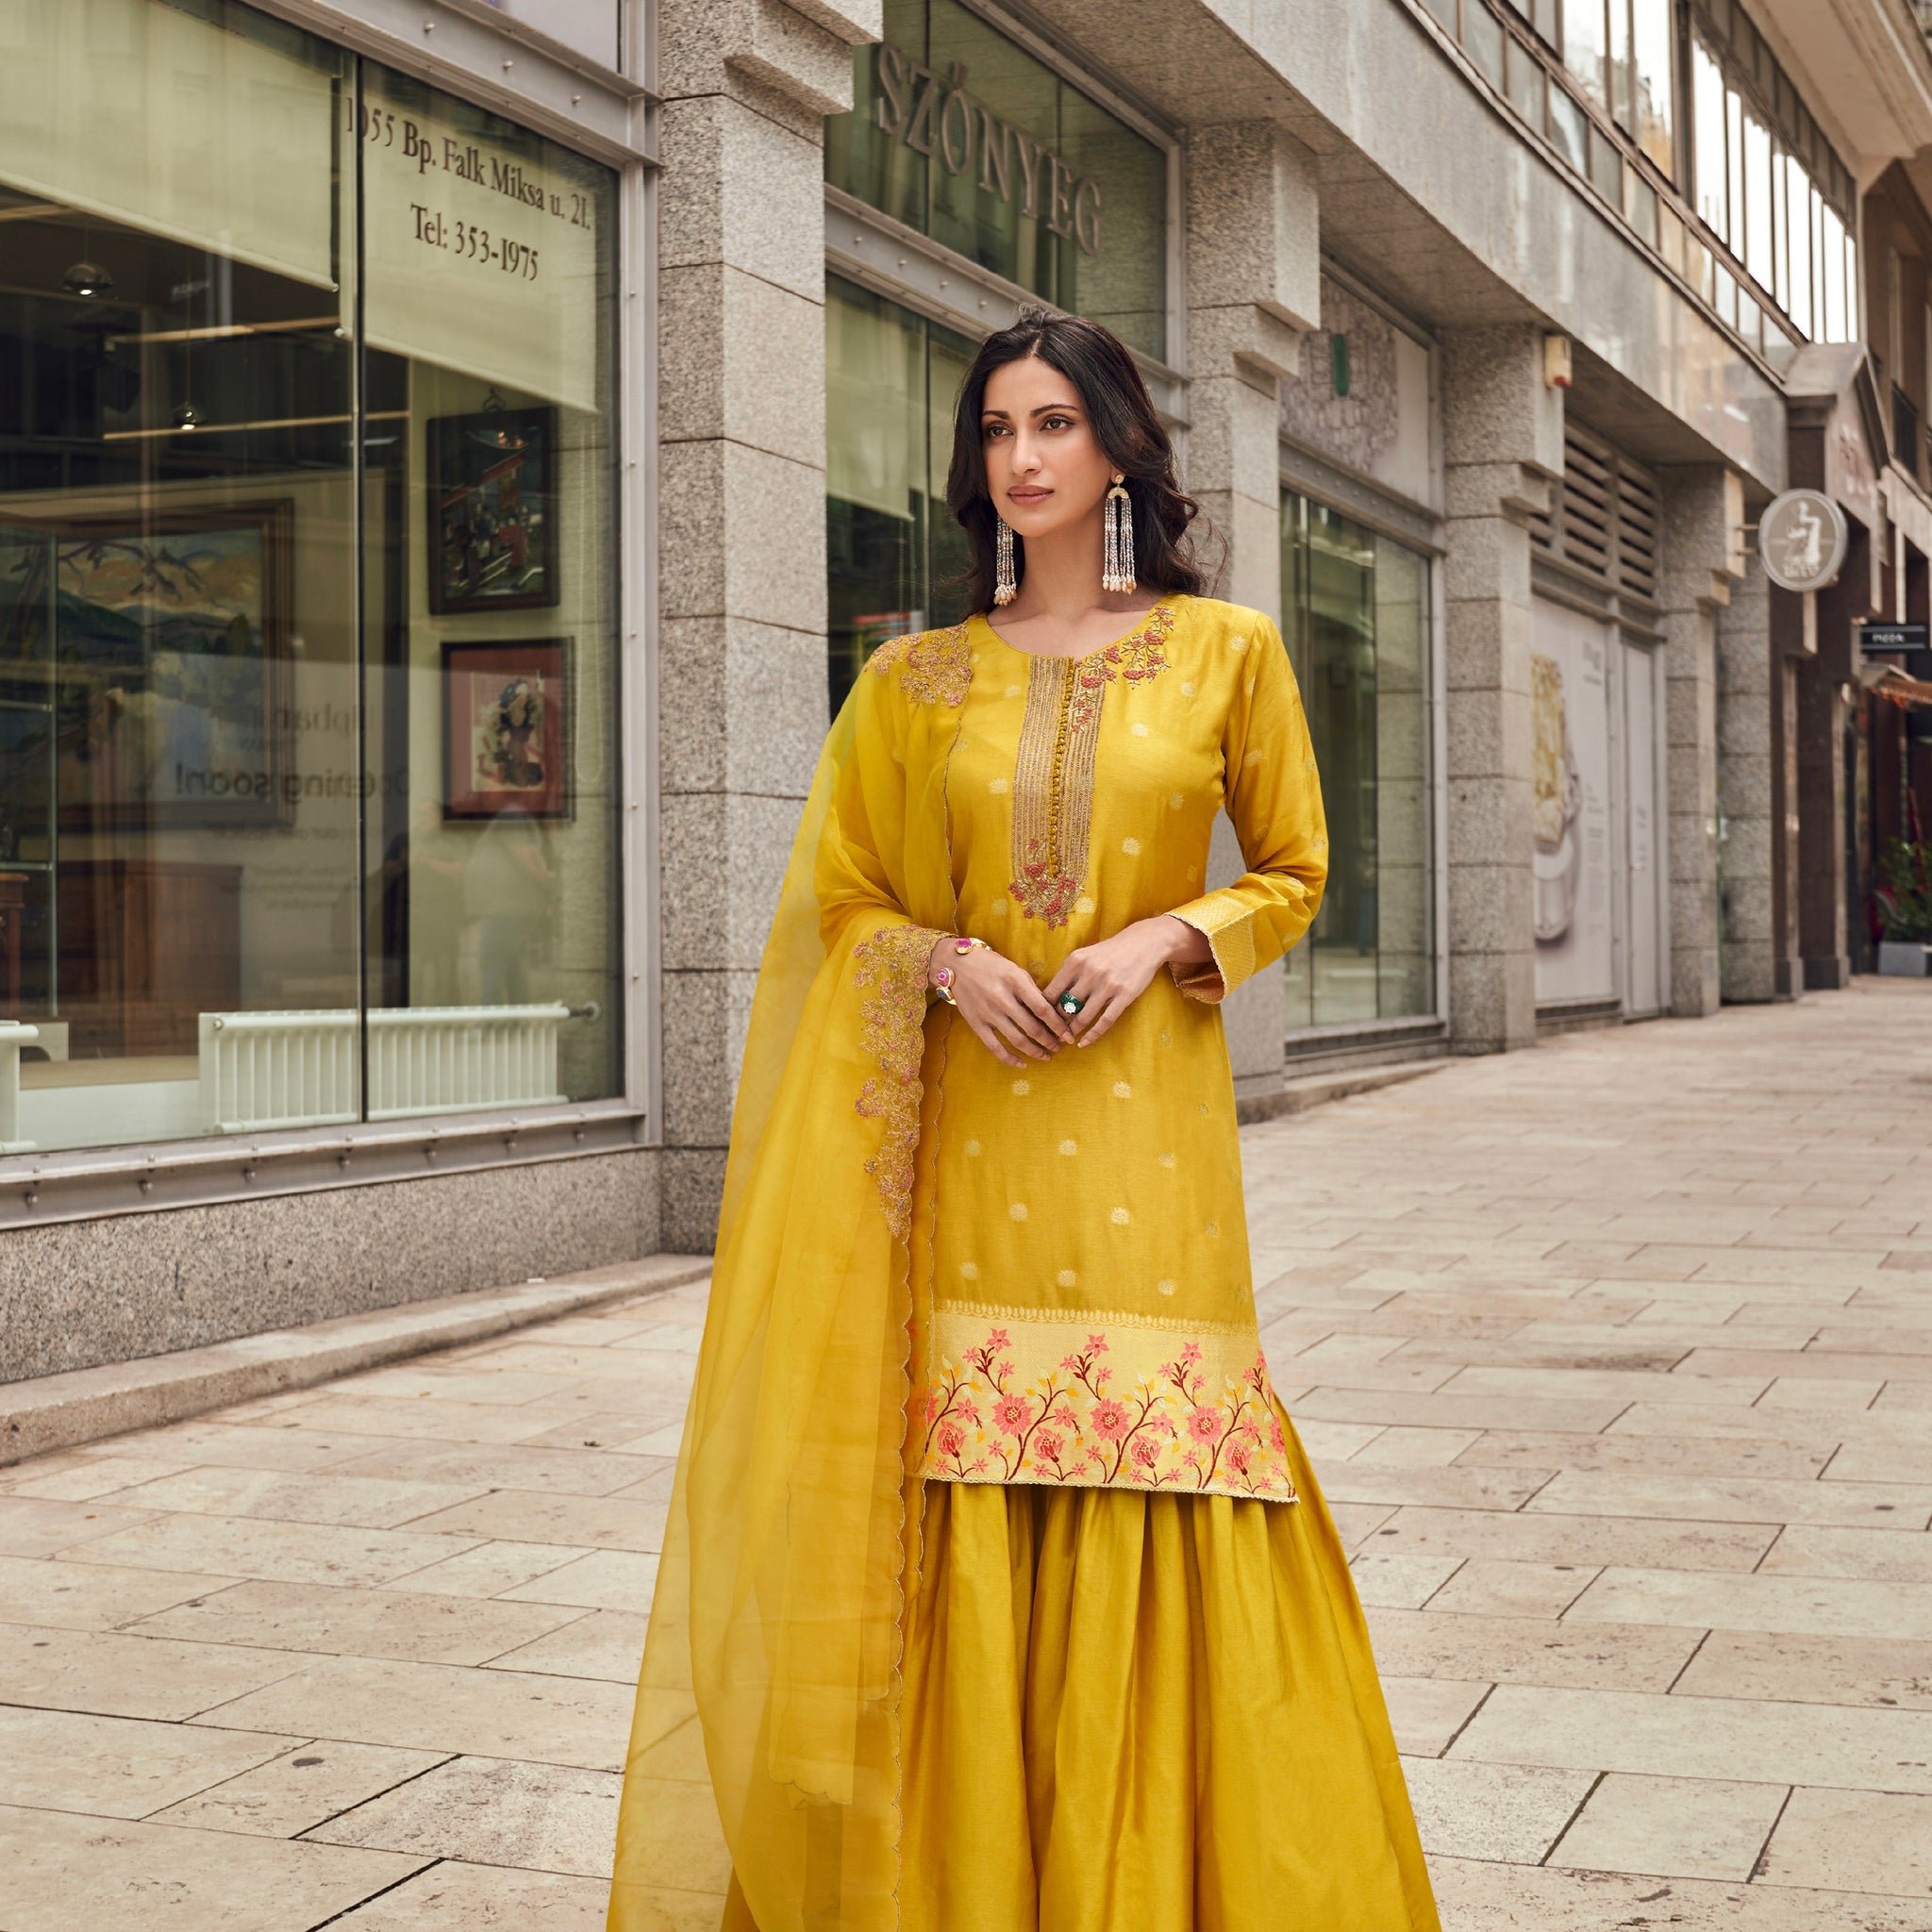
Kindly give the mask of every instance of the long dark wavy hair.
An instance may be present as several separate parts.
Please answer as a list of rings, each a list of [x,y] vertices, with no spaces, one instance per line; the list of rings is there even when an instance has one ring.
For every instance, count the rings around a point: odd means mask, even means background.
[[[1074,385],[1104,455],[1124,476],[1133,514],[1137,583],[1162,592],[1202,593],[1207,578],[1195,557],[1190,526],[1200,513],[1197,504],[1178,488],[1173,447],[1131,355],[1108,329],[1082,317],[1032,309],[984,341],[961,386],[956,411],[953,450],[946,492],[947,507],[969,539],[970,561],[960,579],[970,609],[985,612],[993,607],[997,510],[987,490],[981,419],[987,382],[995,369],[1035,356]],[[1015,579],[1024,579],[1024,541],[1015,534]]]

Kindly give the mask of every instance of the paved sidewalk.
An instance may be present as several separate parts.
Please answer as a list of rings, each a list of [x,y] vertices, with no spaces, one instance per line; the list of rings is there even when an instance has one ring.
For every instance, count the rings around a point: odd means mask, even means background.
[[[1865,981],[1840,996],[1556,1041],[1534,1053],[1472,1062],[1243,1135],[1268,1352],[1353,1548],[1451,1932],[1602,1932],[1637,1925],[1802,1932],[1932,1932],[1932,988]],[[596,1932],[643,1617],[703,1298],[690,1288],[0,1470],[0,1932]]]

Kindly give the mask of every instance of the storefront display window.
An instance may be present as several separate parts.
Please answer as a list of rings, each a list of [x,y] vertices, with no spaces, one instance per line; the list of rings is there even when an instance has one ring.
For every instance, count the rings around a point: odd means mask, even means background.
[[[958,579],[968,562],[962,534],[943,507],[956,397],[974,352],[973,342],[856,286],[833,276],[827,286],[829,641],[830,702],[835,711],[867,656],[888,637],[956,621],[965,613]]]
[[[1309,936],[1288,957],[1288,1024],[1291,1029],[1431,1014],[1435,1008],[1429,741],[1429,565],[1426,558],[1305,496],[1287,491],[1282,508],[1284,634],[1307,708],[1321,774],[1328,824],[1330,871],[1324,904]]]
[[[594,1099],[619,1090],[612,176],[541,138],[226,0],[93,0],[20,11],[6,39],[10,120],[0,139],[0,206],[8,258],[0,322],[0,903],[11,902],[0,983],[0,1117],[6,1152],[98,1146]]]
[[[1131,345],[1160,360],[1167,356],[1167,155],[957,0],[885,0],[883,42],[855,52],[855,110],[826,121],[827,181],[962,256],[1062,308],[1101,320]]]

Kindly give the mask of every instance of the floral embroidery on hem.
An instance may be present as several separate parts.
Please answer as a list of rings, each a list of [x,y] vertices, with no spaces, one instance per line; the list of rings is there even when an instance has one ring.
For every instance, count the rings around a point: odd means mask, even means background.
[[[932,948],[943,935],[937,930],[907,925],[882,927],[854,947],[853,985],[866,994],[860,1008],[865,1052],[881,1072],[865,1079],[854,1106],[860,1116],[884,1122],[877,1153],[864,1164],[874,1176],[891,1233],[902,1241],[909,1237],[914,1158],[919,1139],[927,964]]]
[[[903,636],[882,642],[868,660],[868,668],[876,675],[886,676],[895,664],[903,666],[900,687],[910,701],[951,707],[963,706],[971,681],[971,659],[967,645],[968,626],[963,623],[947,628]]]
[[[913,1399],[915,1473],[924,1479],[1154,1489],[1296,1500],[1283,1430],[1268,1373],[1253,1329],[1105,1316],[1072,1318],[1041,1311],[990,1324],[960,1308],[935,1310],[932,1362]]]

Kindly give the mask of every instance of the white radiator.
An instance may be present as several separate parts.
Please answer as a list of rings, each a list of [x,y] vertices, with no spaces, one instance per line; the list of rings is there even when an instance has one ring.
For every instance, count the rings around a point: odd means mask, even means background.
[[[369,1119],[380,1120],[563,1102],[558,1075],[558,1032],[570,1010],[561,1004],[371,1010],[368,1014]],[[361,1048],[358,1016],[354,1009],[201,1014],[199,1074],[203,1131],[227,1134],[353,1122],[362,1118],[358,1097]]]
[[[35,1142],[22,1138],[20,1124],[20,1058],[22,1048],[39,1041],[39,1031],[34,1025],[0,1020],[0,1154],[27,1151]]]

